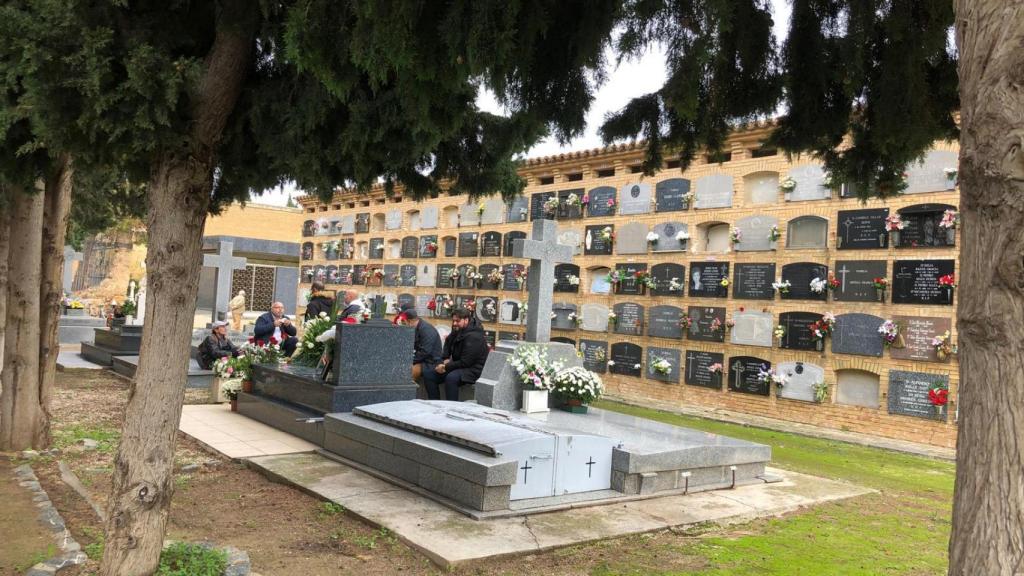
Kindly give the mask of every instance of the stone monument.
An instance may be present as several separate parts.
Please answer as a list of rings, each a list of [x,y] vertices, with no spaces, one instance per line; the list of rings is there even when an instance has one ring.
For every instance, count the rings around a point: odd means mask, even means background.
[[[228,313],[228,303],[232,280],[232,271],[245,269],[247,260],[242,257],[233,257],[234,243],[230,241],[220,240],[218,254],[204,254],[203,259],[203,266],[214,268],[216,272],[214,307],[211,322],[219,320],[218,315]]]
[[[83,253],[75,251],[71,246],[64,246],[64,261],[62,281],[62,285],[64,293],[71,293],[75,274],[75,268],[74,263],[83,259]]]

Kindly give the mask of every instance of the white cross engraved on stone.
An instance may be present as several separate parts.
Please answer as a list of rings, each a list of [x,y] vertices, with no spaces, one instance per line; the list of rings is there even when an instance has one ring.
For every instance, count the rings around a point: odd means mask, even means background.
[[[740,389],[742,385],[742,375],[744,372],[744,366],[742,362],[737,360],[732,366],[732,368],[735,373],[735,384],[734,384],[737,389]]]
[[[837,271],[841,274],[841,291],[845,291],[845,281],[846,275],[849,271],[845,265]]]
[[[572,262],[573,248],[557,242],[557,224],[552,220],[534,220],[531,239],[516,239],[513,244],[513,256],[517,258],[529,258],[531,262],[527,279],[527,285],[529,297],[529,306],[527,314],[527,325],[525,341],[543,343],[550,340],[553,283],[555,278],[554,270],[556,264]]]
[[[203,266],[214,268],[216,273],[215,304],[212,316],[212,321],[218,321],[217,312],[227,312],[228,303],[232,277],[231,271],[238,269],[246,269],[246,258],[233,256],[233,242],[221,240],[219,244],[219,254],[205,254],[203,258]]]

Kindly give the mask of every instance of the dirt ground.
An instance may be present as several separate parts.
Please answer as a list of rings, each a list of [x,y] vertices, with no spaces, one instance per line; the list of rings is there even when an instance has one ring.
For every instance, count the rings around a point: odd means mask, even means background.
[[[0,548],[0,574],[20,574],[36,563],[46,560],[57,552],[56,544],[49,532],[32,520],[38,515],[38,510],[32,501],[30,493],[18,484],[17,480],[13,475],[13,466],[5,458],[0,461],[0,526],[16,526],[18,530],[4,531]]]

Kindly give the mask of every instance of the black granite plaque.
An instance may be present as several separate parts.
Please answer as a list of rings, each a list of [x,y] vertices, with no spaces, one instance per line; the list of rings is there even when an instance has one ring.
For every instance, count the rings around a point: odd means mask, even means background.
[[[877,329],[883,324],[884,319],[873,315],[857,313],[848,313],[837,316],[831,340],[831,349],[832,353],[848,354],[881,357],[883,352],[883,340]]]
[[[370,229],[370,213],[361,213],[356,215],[355,224],[355,233],[368,233]]]
[[[310,237],[315,235],[316,229],[316,225],[315,221],[311,220],[307,220],[303,223],[302,232],[302,237]]]
[[[611,216],[615,214],[616,206],[616,196],[617,192],[614,187],[606,186],[602,186],[591,189],[588,194],[588,201],[587,212],[589,217],[600,217]]]
[[[616,315],[616,320],[613,332],[620,334],[633,335],[643,335],[644,313],[644,307],[640,304],[629,302],[614,304],[613,311]]]
[[[398,286],[401,284],[400,265],[388,264],[383,266],[384,275],[383,284],[385,286]],[[413,274],[415,274],[415,267],[413,267]]]
[[[682,371],[681,351],[677,348],[666,348],[651,346],[647,348],[647,364],[646,379],[653,380],[674,384],[678,384],[680,372]],[[654,364],[660,360],[662,360],[668,363],[667,373],[662,373],[655,369]]]
[[[436,258],[439,247],[437,243],[437,235],[426,235],[421,237],[420,238],[419,258]]]
[[[673,178],[657,183],[655,187],[656,203],[656,212],[664,212],[683,211],[688,209],[688,203],[685,199],[685,195],[690,191],[691,184],[688,179],[680,178]]]
[[[646,272],[647,268],[647,263],[620,263],[616,265],[616,270],[620,275],[621,279],[615,288],[615,293],[622,295],[637,295],[646,293],[646,287],[636,278],[636,274],[640,272]]]
[[[417,274],[417,267],[413,264],[405,264],[400,267],[400,285],[408,287],[412,287],[416,286]]]
[[[605,238],[604,231],[607,227],[614,235],[614,226],[610,224],[604,225],[594,225],[586,227],[584,237],[584,255],[611,255],[614,244],[614,240]]]
[[[371,238],[369,242],[369,259],[383,259],[384,253],[385,242],[384,238]]]
[[[339,279],[337,266],[331,265],[326,267],[326,283],[331,284],[337,284]]]
[[[458,265],[459,276],[457,284],[457,288],[472,289],[477,287],[477,281],[471,278],[471,274],[476,274],[476,266],[468,264]]]
[[[314,282],[314,270],[313,266],[306,265],[301,267],[301,276],[302,282],[309,283]]]
[[[479,240],[480,234],[476,232],[459,233],[458,257],[477,257],[479,254]]]
[[[318,265],[314,267],[314,279],[320,282],[325,282],[327,278],[326,269],[324,265]]]
[[[436,294],[434,299],[435,303],[435,308],[434,313],[435,317],[447,319],[447,318],[451,318],[451,313],[454,308],[454,299],[448,294]],[[451,303],[451,308],[446,304]]]
[[[604,341],[581,339],[579,342],[579,349],[582,359],[584,368],[597,373],[603,374],[607,372],[608,352],[608,343]]]
[[[652,306],[649,312],[647,336],[650,336],[675,339],[683,339],[683,330],[680,325],[680,318],[683,312],[680,308],[668,305]]]
[[[558,219],[577,219],[582,217],[582,200],[585,195],[585,190],[581,188],[558,191],[557,194],[560,202],[557,214]],[[575,195],[575,202],[571,201]]]
[[[415,308],[415,303],[416,299],[415,295],[408,293],[402,293],[397,296],[396,303],[399,310],[406,306],[410,306]]]
[[[643,368],[642,361],[643,350],[641,346],[626,342],[620,342],[611,345],[609,373],[637,377],[641,376]]]
[[[691,323],[686,332],[687,339],[697,341],[724,342],[726,309],[722,307],[712,307],[691,306],[686,310]]]
[[[757,299],[770,300],[774,299],[774,290],[771,285],[775,281],[776,263],[736,263],[734,272],[733,285],[733,299]]]
[[[833,301],[870,302],[878,302],[879,298],[874,286],[874,279],[879,277],[888,278],[887,268],[889,263],[884,260],[870,261],[849,260],[835,262],[834,277],[839,281],[839,285],[833,292]]]
[[[501,281],[493,282],[489,280],[491,273],[496,270],[500,270],[499,265],[489,264],[484,264],[479,267],[478,270],[482,277],[480,284],[481,288],[494,289],[499,289],[501,286]]]
[[[574,264],[564,263],[566,264],[559,264],[555,266],[555,281],[554,292],[571,293],[578,293],[580,281],[580,267]]]
[[[507,264],[503,266],[504,275],[503,290],[516,291],[523,289],[525,286],[525,280],[526,267],[520,264]]]
[[[941,276],[953,274],[955,269],[955,260],[901,260],[893,263],[892,302],[900,304],[915,304],[948,305],[952,304],[952,289],[938,285],[938,281]]]
[[[456,264],[440,264],[437,266],[435,282],[437,288],[452,288],[454,285],[451,280],[451,274],[456,268]]]
[[[879,249],[888,247],[888,235],[885,229],[885,220],[889,214],[889,208],[878,208],[880,209],[842,210],[838,212],[837,237],[837,249]]]
[[[351,259],[354,254],[354,240],[351,238],[342,238],[339,243],[339,257],[342,259]]]
[[[347,285],[351,285],[353,282],[353,267],[350,265],[342,265],[338,267],[338,273],[339,277],[338,284]]]
[[[492,232],[494,231],[482,234],[481,239],[481,245],[480,256],[485,257],[501,257],[502,241],[502,234],[499,232]]]
[[[301,255],[301,260],[312,260],[314,253],[314,246],[312,242],[306,242],[302,244]]]
[[[816,293],[811,290],[811,280],[817,278],[828,280],[828,266],[820,264],[805,262],[790,264],[782,266],[782,279],[791,283],[788,293],[779,295],[783,300],[797,300],[795,299],[825,301],[827,297],[827,288],[820,293]]]
[[[889,414],[899,414],[943,421],[947,419],[949,409],[948,404],[942,408],[938,408],[930,401],[929,390],[934,386],[945,386],[948,390],[949,382],[949,375],[943,375],[911,371],[889,370],[888,410]]]
[[[400,253],[402,258],[415,258],[418,256],[419,246],[419,239],[414,236],[409,236],[404,238],[403,237]]]
[[[730,391],[767,396],[770,396],[770,383],[761,381],[759,374],[762,368],[771,369],[771,363],[760,358],[744,356],[730,357],[727,367],[729,371],[728,380],[728,387]]]
[[[905,227],[900,232],[900,247],[940,247],[953,246],[955,242],[955,237],[949,237],[946,229],[939,226],[946,209],[955,210],[954,206],[942,204],[920,204],[898,210]]]
[[[531,201],[530,210],[531,220],[545,219],[544,203],[555,196],[556,192],[545,192],[541,193],[536,193],[531,196]],[[550,215],[549,218],[553,219],[555,215]]]
[[[513,244],[516,239],[526,239],[528,235],[524,232],[518,231],[511,231],[505,234],[504,245],[504,255],[507,257],[513,257]]]
[[[728,286],[722,286],[722,280],[729,278],[729,262],[692,262],[690,268],[690,273],[688,279],[690,297],[704,297],[725,298],[728,294]]]
[[[724,355],[720,353],[691,350],[687,350],[684,378],[686,384],[719,390],[721,390],[723,375],[725,371],[724,364]],[[722,370],[716,373],[709,372],[709,368],[715,364],[722,364]]]
[[[652,292],[653,296],[666,296],[683,297],[685,293],[685,287],[687,282],[686,277],[685,266],[672,263],[655,264],[651,269],[651,274],[652,278],[656,284]]]
[[[443,239],[443,243],[444,253],[445,257],[452,257],[456,256],[457,252],[457,239],[453,237],[447,237]]]
[[[529,199],[522,196],[518,196],[509,203],[505,222],[510,224],[514,223],[527,222],[529,215]]]
[[[366,265],[354,265],[352,269],[352,285],[361,285],[365,284],[366,280]]]
[[[817,350],[819,341],[812,336],[809,329],[810,325],[822,319],[822,314],[806,312],[787,312],[779,315],[779,324],[785,328],[785,335],[781,342],[781,348],[799,350]]]
[[[495,346],[497,337],[497,332],[492,330],[484,330],[485,340],[487,344],[489,349],[493,350]]]

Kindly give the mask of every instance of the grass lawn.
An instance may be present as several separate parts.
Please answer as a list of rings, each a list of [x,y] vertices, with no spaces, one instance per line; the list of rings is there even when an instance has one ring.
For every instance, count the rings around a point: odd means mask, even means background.
[[[589,572],[595,575],[632,574],[755,575],[819,575],[946,574],[955,467],[953,463],[873,448],[702,419],[601,400],[596,406],[687,427],[717,433],[772,446],[772,466],[876,488],[880,493],[826,505],[781,518],[758,521],[727,532],[712,530],[702,534],[648,536],[646,546],[617,546],[612,559],[606,559]],[[669,562],[659,567],[658,557]]]

